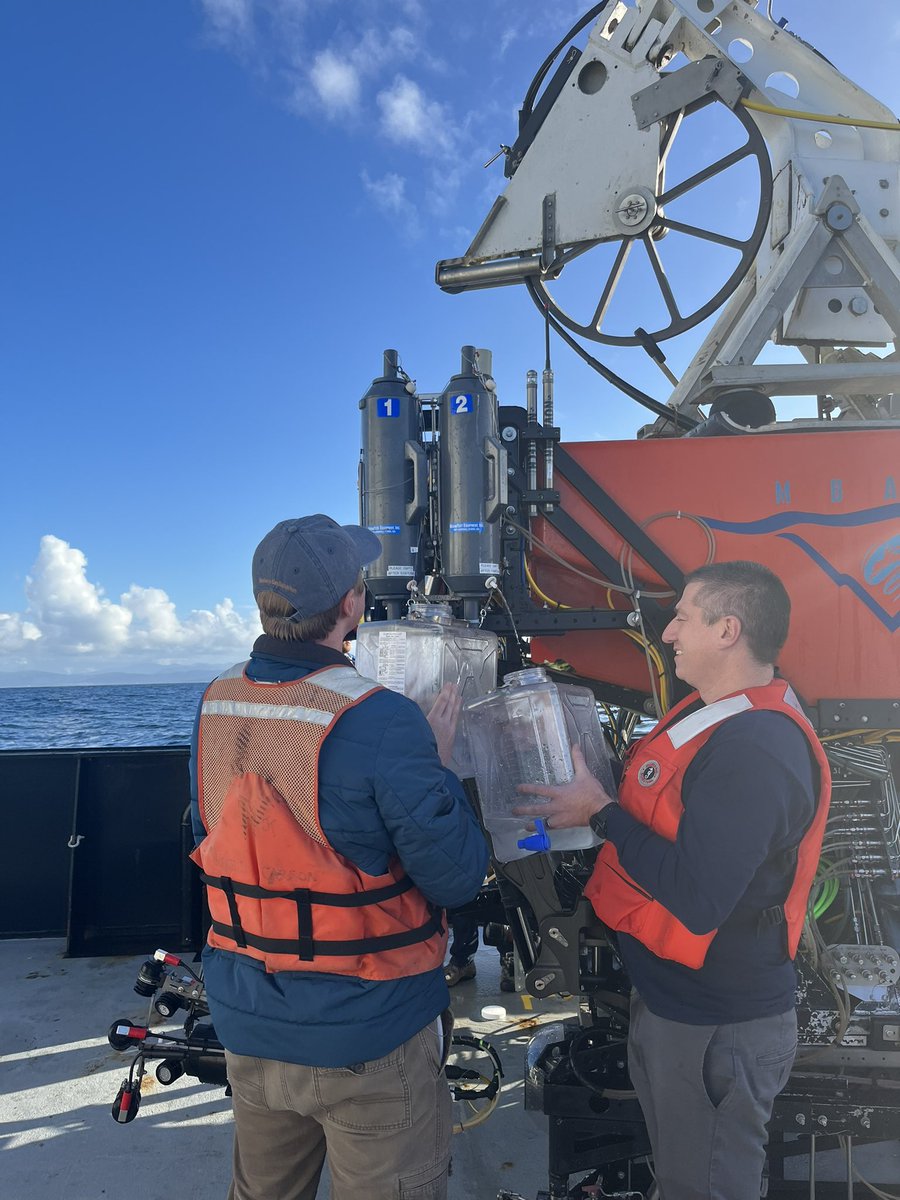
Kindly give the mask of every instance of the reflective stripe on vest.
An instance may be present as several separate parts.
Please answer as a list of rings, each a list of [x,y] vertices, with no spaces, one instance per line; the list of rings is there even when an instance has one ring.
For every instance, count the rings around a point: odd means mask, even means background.
[[[198,784],[201,817],[208,832],[215,825],[228,788],[236,773],[258,773],[268,780],[284,799],[299,825],[316,841],[328,844],[318,822],[318,751],[323,739],[341,713],[378,689],[378,684],[359,675],[352,666],[335,666],[312,672],[300,679],[284,683],[263,683],[247,679],[244,663],[228,669],[209,686],[201,703],[200,736],[208,743],[211,736],[240,744],[239,764],[230,750],[201,756]]]
[[[618,803],[638,820],[669,841],[675,842],[684,808],[680,797],[684,776],[699,750],[725,720],[751,709],[777,711],[788,717],[804,732],[819,773],[817,805],[813,819],[800,842],[793,877],[783,907],[789,956],[795,955],[805,918],[807,899],[818,862],[831,794],[830,768],[826,756],[793,691],[784,680],[776,679],[766,686],[751,689],[682,715],[701,698],[696,692],[675,706],[650,734],[636,743],[629,754]],[[611,928],[632,935],[656,955],[696,969],[702,965],[717,930],[702,935],[691,933],[677,918],[634,881],[620,863],[615,847],[608,840],[602,848],[585,891],[599,918]]]
[[[418,974],[442,965],[445,942],[441,911],[428,903],[395,860],[384,875],[369,877],[332,849],[318,821],[318,758],[323,741],[342,713],[380,688],[350,667],[330,667],[285,684],[262,684],[248,679],[243,664],[224,673],[208,688],[200,709],[198,800],[207,837],[191,856],[201,868],[212,917],[208,943],[264,962],[267,971],[296,970],[325,971],[371,979],[389,979]]]

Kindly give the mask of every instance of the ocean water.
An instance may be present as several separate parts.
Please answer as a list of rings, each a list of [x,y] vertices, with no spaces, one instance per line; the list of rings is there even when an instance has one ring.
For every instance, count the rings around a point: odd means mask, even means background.
[[[0,750],[185,745],[189,743],[194,719],[206,682],[192,683],[24,688],[0,688]]]

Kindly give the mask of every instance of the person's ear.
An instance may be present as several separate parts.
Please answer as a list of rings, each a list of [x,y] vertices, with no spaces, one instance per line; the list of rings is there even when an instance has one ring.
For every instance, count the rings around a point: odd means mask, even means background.
[[[722,620],[722,626],[720,634],[720,642],[723,648],[731,647],[737,643],[740,638],[742,631],[742,625],[740,620],[737,616],[731,615],[726,615]]]

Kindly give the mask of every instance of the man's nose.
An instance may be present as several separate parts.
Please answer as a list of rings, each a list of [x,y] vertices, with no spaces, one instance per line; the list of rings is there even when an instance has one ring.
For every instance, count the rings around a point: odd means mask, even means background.
[[[674,641],[674,619],[665,627],[661,635],[662,641],[665,643],[670,643]]]

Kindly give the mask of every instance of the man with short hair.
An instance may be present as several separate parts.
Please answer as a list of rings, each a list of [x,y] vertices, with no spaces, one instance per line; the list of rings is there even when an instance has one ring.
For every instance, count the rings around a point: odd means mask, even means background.
[[[663,638],[674,650],[676,675],[695,689],[629,751],[617,804],[589,774],[577,750],[575,780],[561,787],[522,787],[550,801],[516,811],[547,817],[554,828],[587,824],[606,839],[585,892],[601,920],[616,933],[619,953],[633,985],[629,1037],[629,1070],[646,1119],[661,1200],[756,1200],[760,1195],[768,1123],[776,1096],[788,1080],[796,1049],[795,976],[793,965],[827,816],[831,780],[827,760],[795,696],[773,667],[789,630],[790,601],[780,580],[764,566],[750,562],[723,562],[691,572]]]
[[[208,687],[201,704],[192,753],[195,860],[202,869],[212,920],[203,958],[209,1007],[226,1056],[236,1124],[230,1200],[314,1200],[327,1150],[334,1200],[363,1196],[442,1200],[446,1195],[451,1124],[449,1087],[443,1074],[451,1027],[443,965],[446,937],[442,908],[467,903],[478,891],[488,862],[483,836],[449,763],[461,704],[457,689],[444,688],[427,719],[410,700],[361,677],[342,652],[344,639],[360,622],[366,605],[362,569],[382,552],[376,535],[319,514],[281,522],[262,540],[253,558],[253,585],[264,630],[247,661],[225,672]]]

